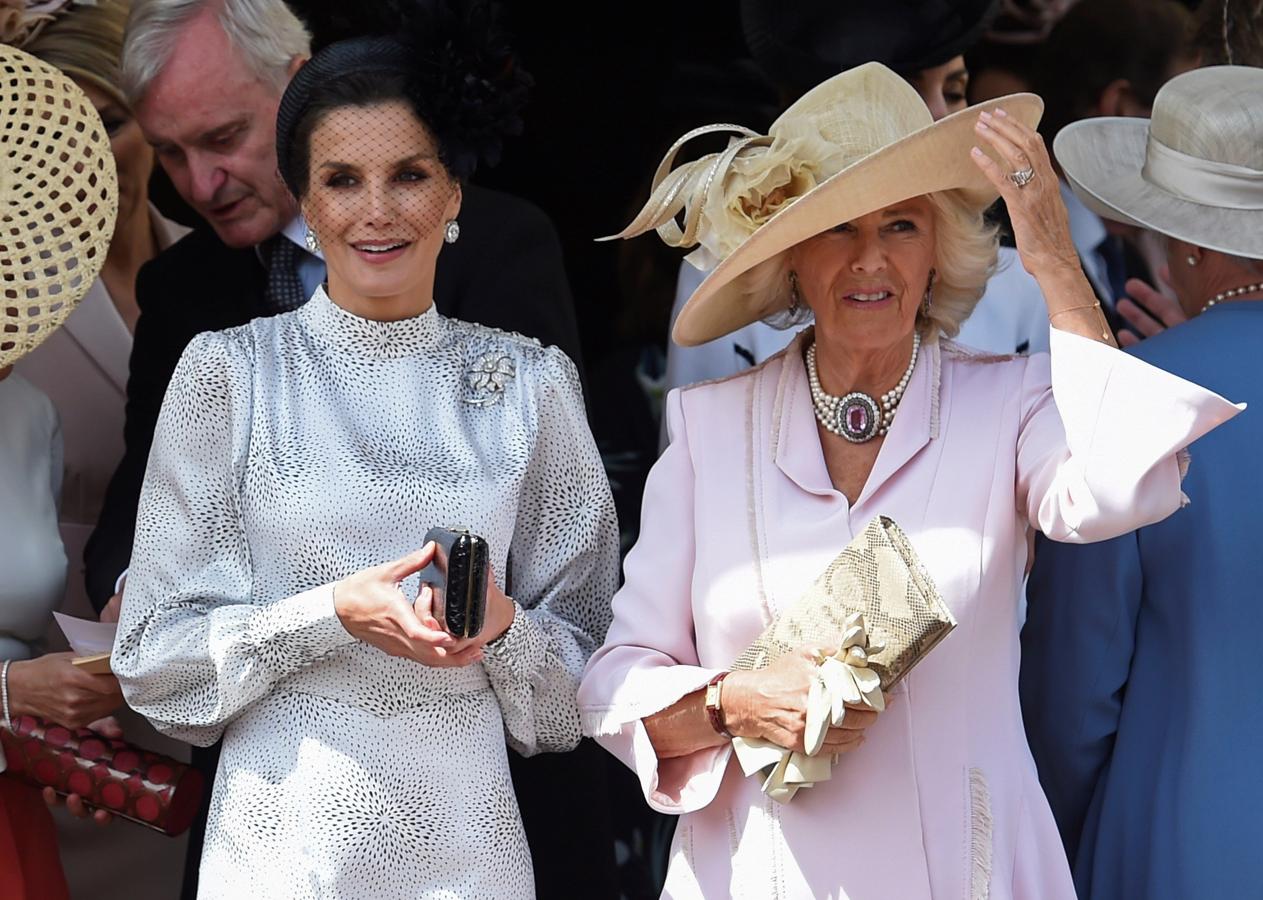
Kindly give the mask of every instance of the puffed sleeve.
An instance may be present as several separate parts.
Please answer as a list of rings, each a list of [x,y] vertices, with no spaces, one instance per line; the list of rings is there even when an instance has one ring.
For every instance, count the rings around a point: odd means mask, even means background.
[[[267,603],[254,596],[250,553],[243,525],[239,491],[249,445],[252,387],[249,349],[241,333],[204,333],[188,345],[173,375],[161,410],[140,501],[135,544],[111,663],[128,703],[167,735],[203,746],[218,740],[226,725],[284,678],[354,639],[342,626],[334,610],[332,584]]]
[[[649,806],[670,815],[690,812],[706,806],[718,791],[731,751],[731,744],[660,762],[642,720],[702,687],[721,670],[701,667],[696,647],[691,599],[695,549],[694,512],[694,468],[683,416],[680,390],[669,393],[666,410],[670,444],[649,475],[644,492],[640,538],[625,560],[625,583],[613,600],[614,620],[605,644],[591,659],[579,695],[585,731],[636,773]]]
[[[1021,399],[1022,415],[1017,454],[1017,505],[1033,526],[1053,540],[1073,542],[1104,540],[1165,518],[1182,505],[1180,450],[1244,409],[1207,390],[1107,345],[1053,328],[1050,356],[1036,355],[1026,363]]]
[[[501,707],[510,745],[523,754],[574,749],[581,737],[576,697],[580,676],[589,657],[604,638],[610,620],[610,602],[618,583],[618,530],[610,486],[587,423],[577,369],[558,347],[543,349],[534,400],[536,428],[532,451],[521,489],[510,554],[510,586],[515,599],[515,618],[505,634],[485,647],[484,666]]]

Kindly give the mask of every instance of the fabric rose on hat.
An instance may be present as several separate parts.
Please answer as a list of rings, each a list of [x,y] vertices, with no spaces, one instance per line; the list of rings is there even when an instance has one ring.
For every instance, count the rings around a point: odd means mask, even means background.
[[[700,268],[710,268],[727,256],[759,228],[779,212],[810,191],[831,172],[826,161],[838,153],[838,148],[823,140],[818,133],[805,131],[795,135],[775,135],[769,144],[754,145],[736,156],[724,172],[716,174],[716,183],[710,189],[702,211],[703,224],[697,233],[701,248],[688,257],[689,261]]]

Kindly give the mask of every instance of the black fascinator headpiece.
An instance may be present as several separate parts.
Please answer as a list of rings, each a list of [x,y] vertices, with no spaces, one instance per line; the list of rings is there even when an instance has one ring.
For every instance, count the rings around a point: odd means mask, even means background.
[[[370,101],[405,99],[437,139],[447,171],[462,180],[470,176],[480,162],[493,166],[499,161],[504,137],[522,132],[521,110],[533,80],[519,65],[499,27],[495,7],[482,0],[286,0],[312,33],[313,56],[291,80],[280,103],[277,122],[277,158],[283,179],[296,196],[305,182],[305,159],[296,159],[296,139],[300,144],[305,120],[308,138],[314,107],[332,108],[329,98],[340,84],[355,82],[376,87]]]

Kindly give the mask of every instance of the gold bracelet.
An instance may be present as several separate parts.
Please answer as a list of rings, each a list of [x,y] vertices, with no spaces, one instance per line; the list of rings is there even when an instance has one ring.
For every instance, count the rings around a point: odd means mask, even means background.
[[[1089,309],[1100,309],[1100,301],[1098,300],[1091,304],[1076,306],[1059,310],[1055,312],[1049,313],[1048,317],[1050,321],[1057,315],[1073,311]]]

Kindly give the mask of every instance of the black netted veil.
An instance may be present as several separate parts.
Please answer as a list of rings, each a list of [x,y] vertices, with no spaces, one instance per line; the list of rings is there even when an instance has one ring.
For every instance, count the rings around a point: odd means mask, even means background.
[[[399,76],[406,83],[405,98],[438,141],[448,172],[461,179],[469,177],[479,163],[497,164],[504,137],[522,131],[520,112],[532,79],[518,65],[497,27],[494,11],[487,3],[468,0],[393,2],[363,2],[359,0],[334,0],[330,3],[292,0],[289,4],[313,32],[314,56],[297,73],[285,91],[278,110],[276,137],[279,170],[289,189],[297,195],[301,179],[291,158],[296,131],[319,86],[355,75]]]

